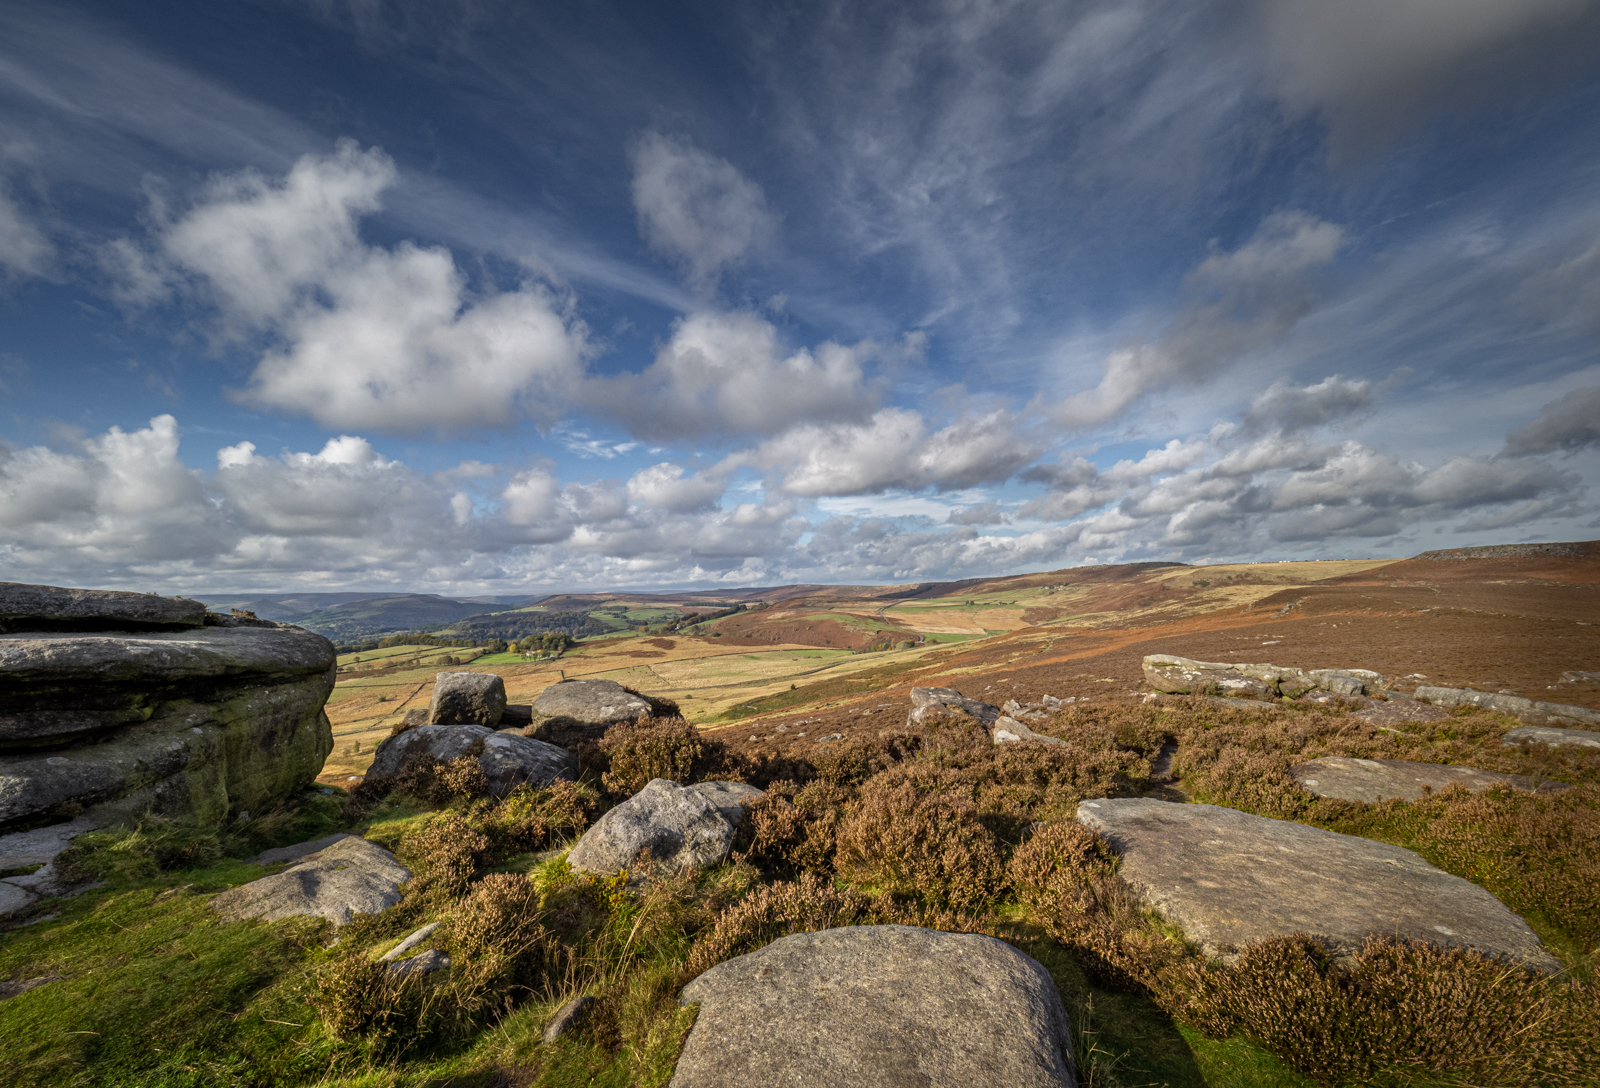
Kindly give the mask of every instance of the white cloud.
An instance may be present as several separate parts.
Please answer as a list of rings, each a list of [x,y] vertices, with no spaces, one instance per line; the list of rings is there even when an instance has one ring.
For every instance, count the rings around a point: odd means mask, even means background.
[[[919,357],[925,343],[920,336],[908,336],[903,343],[889,348],[867,340],[850,347],[826,341],[815,349],[786,350],[773,324],[750,312],[694,312],[676,323],[671,337],[643,373],[590,379],[584,390],[588,402],[621,418],[633,434],[659,440],[710,434],[774,434],[800,422],[819,420],[861,420],[868,416],[879,400],[881,389],[867,380],[864,366],[873,359]]]
[[[1040,446],[1021,430],[1019,419],[1004,410],[959,420],[930,435],[920,412],[891,407],[875,413],[868,422],[799,426],[751,450],[729,457],[729,465],[749,465],[783,472],[781,488],[794,495],[812,497],[866,494],[893,488],[916,490],[930,486],[942,489],[961,488],[1008,479],[1040,454]]]
[[[1296,431],[1323,426],[1372,406],[1371,382],[1345,379],[1338,375],[1333,375],[1314,385],[1298,387],[1281,378],[1254,399],[1242,419],[1245,429],[1251,431],[1269,430]]]
[[[707,509],[721,497],[726,487],[726,480],[714,474],[686,476],[684,466],[665,462],[640,471],[628,480],[626,490],[629,499],[649,507],[681,513]]]
[[[1318,295],[1315,273],[1333,260],[1344,241],[1343,229],[1301,212],[1278,212],[1264,219],[1253,238],[1235,250],[1214,252],[1191,271],[1184,284],[1190,300],[1156,344],[1138,344],[1116,350],[1103,359],[1104,376],[1095,388],[1071,395],[1053,409],[1054,416],[1065,425],[1082,427],[1115,419],[1148,394],[1178,385],[1196,385],[1216,376],[1232,359],[1281,337],[1309,312]]]
[[[153,252],[121,240],[102,250],[102,265],[119,276],[116,295],[125,304],[150,304],[174,288],[212,300],[229,337],[265,336],[270,341],[240,399],[255,406],[307,416],[326,426],[406,433],[506,426],[528,416],[547,425],[559,418],[583,373],[587,332],[550,289],[530,281],[506,292],[472,291],[448,250],[404,243],[388,248],[364,244],[358,235],[359,218],[378,209],[380,195],[397,177],[389,157],[344,140],[332,156],[304,155],[281,180],[250,171],[216,177],[186,214],[156,226]]]
[[[687,139],[647,131],[632,146],[634,173],[632,189],[640,233],[651,248],[681,265],[692,289],[711,294],[721,273],[769,246],[777,234],[778,218],[768,209],[762,189],[725,160],[698,149]]]

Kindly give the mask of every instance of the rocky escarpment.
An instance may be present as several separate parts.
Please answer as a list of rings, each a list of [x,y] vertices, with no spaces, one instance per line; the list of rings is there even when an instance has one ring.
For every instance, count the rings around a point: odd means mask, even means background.
[[[0,583],[0,832],[83,814],[103,823],[126,820],[144,811],[194,816],[211,824],[267,809],[278,799],[311,783],[332,747],[331,727],[322,709],[334,684],[334,648],[327,639],[306,630],[249,618],[217,617],[192,602],[142,595]]]

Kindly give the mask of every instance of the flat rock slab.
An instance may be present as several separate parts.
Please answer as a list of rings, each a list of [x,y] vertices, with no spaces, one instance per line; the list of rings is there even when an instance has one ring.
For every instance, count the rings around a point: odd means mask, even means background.
[[[1517,696],[1489,693],[1474,690],[1421,685],[1414,692],[1414,699],[1442,706],[1475,705],[1517,717],[1530,725],[1552,727],[1561,730],[1577,729],[1581,730],[1600,729],[1600,710],[1562,704],[1536,701]]]
[[[298,860],[309,855],[317,853],[342,840],[357,837],[346,833],[337,833],[331,835],[301,843],[287,846],[267,849],[249,859],[250,864],[264,866]]]
[[[419,726],[389,737],[381,744],[367,773],[369,777],[398,774],[410,753],[425,751],[444,763],[475,751],[489,783],[489,793],[501,797],[523,783],[542,788],[557,780],[576,780],[579,770],[576,757],[566,750],[545,742],[472,724]]]
[[[649,717],[652,712],[651,704],[645,699],[628,691],[613,680],[567,680],[547,687],[536,699],[533,705],[533,717],[544,722],[570,722],[583,725],[608,725]]]
[[[22,910],[38,901],[39,896],[28,890],[5,881],[0,881],[0,916],[8,915]]]
[[[1325,941],[1339,954],[1353,953],[1370,935],[1399,936],[1440,945],[1469,947],[1550,973],[1560,968],[1525,922],[1483,888],[1434,868],[1412,851],[1371,840],[1214,806],[1132,798],[1084,800],[1076,813],[1080,824],[1103,833],[1122,858],[1118,873],[1139,901],[1179,928],[1213,957],[1231,957],[1252,942],[1304,932]]]
[[[1390,799],[1416,800],[1458,784],[1473,793],[1499,786],[1538,792],[1554,792],[1568,787],[1526,776],[1485,771],[1470,767],[1388,759],[1379,760],[1341,757],[1323,757],[1291,768],[1290,773],[1302,786],[1317,796],[1369,803]]]
[[[476,724],[493,728],[498,726],[508,703],[502,677],[491,673],[447,671],[436,674],[429,712],[429,724]]]
[[[1002,716],[995,721],[992,731],[992,742],[997,745],[1006,743],[1027,742],[1036,742],[1059,745],[1067,742],[1059,738],[1037,733],[1024,723],[1010,716]]]
[[[1449,719],[1449,710],[1407,698],[1392,698],[1386,701],[1367,700],[1365,705],[1352,712],[1350,716],[1374,726],[1387,729],[1403,723],[1412,722],[1428,723]]]
[[[1533,742],[1542,743],[1552,747],[1573,746],[1600,748],[1600,732],[1584,730],[1534,726],[1525,726],[1510,730],[1505,736],[1503,743],[1507,746]]]
[[[1359,696],[1382,685],[1383,676],[1370,670],[1352,669],[1328,669],[1308,670],[1265,663],[1206,662],[1169,655],[1147,655],[1142,662],[1144,678],[1156,691],[1172,694],[1209,694],[1262,698],[1296,698],[1312,690],[1339,695]]]
[[[355,914],[377,913],[401,901],[400,885],[412,878],[410,872],[390,852],[371,842],[350,836],[305,857],[281,872],[217,894],[210,902],[225,922],[252,919],[271,921],[299,915],[324,917],[338,926],[346,925]]]
[[[49,864],[66,848],[74,837],[99,828],[100,824],[94,820],[80,817],[69,822],[42,828],[0,836],[0,871]]]
[[[199,627],[204,623],[207,610],[203,602],[133,592],[78,589],[41,585],[0,582],[0,631],[33,630],[90,630]]]
[[[297,628],[207,627],[184,631],[125,634],[16,633],[0,636],[0,678],[12,691],[7,701],[17,698],[32,686],[98,684],[136,682],[141,685],[181,683],[257,677],[321,675],[335,666],[334,644],[319,634]]]
[[[898,926],[861,926],[792,935],[708,970],[684,987],[679,1002],[701,1006],[670,1083],[671,1088],[748,1088],[753,1085],[825,1085],[829,1088],[1069,1088],[1076,1085],[1068,1020],[1053,980],[1040,964],[1008,945],[991,937]]]
[[[668,780],[654,779],[627,801],[611,809],[586,831],[568,856],[568,863],[577,870],[606,875],[633,868],[642,850],[658,865],[671,872],[714,867],[727,858],[738,819],[733,809],[748,797],[760,796],[760,791],[737,783],[705,783],[683,788]],[[731,788],[743,787],[748,793]]]

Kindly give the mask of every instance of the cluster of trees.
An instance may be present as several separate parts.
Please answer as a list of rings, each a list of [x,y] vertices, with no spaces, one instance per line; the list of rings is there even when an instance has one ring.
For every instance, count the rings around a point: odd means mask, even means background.
[[[559,654],[578,641],[564,632],[550,631],[535,635],[529,635],[517,641],[515,645],[518,652],[525,654]]]
[[[728,608],[717,611],[689,614],[660,627],[663,632],[680,630],[684,628],[710,622],[746,611],[754,611],[766,606],[759,604],[752,605],[736,604]]]
[[[592,636],[610,633],[615,628],[585,612],[561,612],[552,611],[516,613],[478,617],[453,624],[453,630],[459,634],[473,636],[479,640],[498,638],[508,641],[519,641],[530,636],[561,633],[573,641]]]

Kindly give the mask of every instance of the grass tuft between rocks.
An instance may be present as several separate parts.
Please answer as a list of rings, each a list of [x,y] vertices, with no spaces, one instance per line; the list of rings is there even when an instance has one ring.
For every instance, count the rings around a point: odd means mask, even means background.
[[[1267,706],[1088,705],[1070,708],[1040,728],[1065,744],[997,746],[954,725],[819,750],[810,758],[749,762],[674,718],[615,729],[581,749],[584,782],[482,799],[470,767],[421,761],[348,797],[312,793],[277,814],[222,832],[157,821],[82,838],[63,862],[106,885],[72,899],[44,902],[0,935],[0,980],[56,979],[0,1003],[8,1083],[23,1085],[665,1085],[695,1013],[676,1004],[681,985],[710,967],[792,933],[856,924],[895,923],[990,934],[1012,942],[1051,971],[1072,1019],[1081,1083],[1102,1088],[1145,1086],[1586,1084],[1600,1063],[1593,867],[1600,759],[1564,750],[1500,748],[1505,720],[1477,713],[1391,735],[1341,714],[1290,712]],[[1345,964],[1304,936],[1255,945],[1232,964],[1211,963],[1130,898],[1117,880],[1115,852],[1072,819],[1080,799],[1158,792],[1149,761],[1174,740],[1182,788],[1197,799],[1397,842],[1494,891],[1533,922],[1568,969],[1548,980],[1470,953],[1375,939]],[[564,852],[601,813],[652,778],[740,778],[768,789],[747,811],[730,862],[704,873],[584,877],[565,864]],[[238,860],[264,848],[339,830],[355,830],[393,850],[415,872],[399,905],[335,931],[321,920],[221,924],[208,906],[208,894],[270,872]],[[1555,795],[1451,790],[1413,804],[1362,805],[1314,799],[1288,776],[1288,766],[1320,754],[1444,760],[1554,779],[1576,787]],[[441,923],[425,945],[452,957],[449,971],[396,978],[377,957],[424,922]],[[596,1001],[570,1034],[548,1045],[540,1037],[552,1012],[578,994]]]

